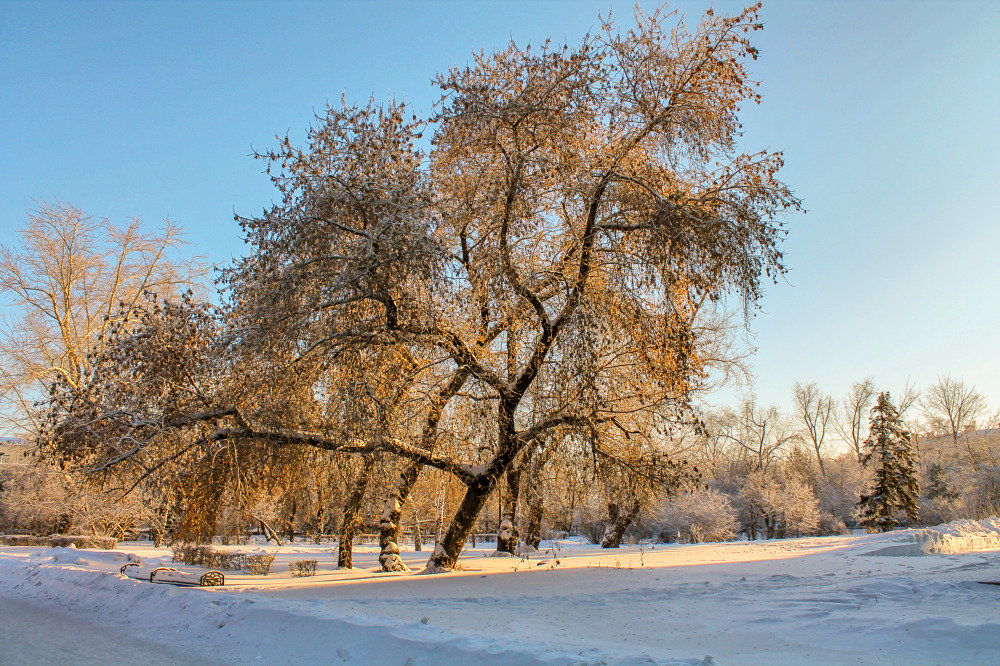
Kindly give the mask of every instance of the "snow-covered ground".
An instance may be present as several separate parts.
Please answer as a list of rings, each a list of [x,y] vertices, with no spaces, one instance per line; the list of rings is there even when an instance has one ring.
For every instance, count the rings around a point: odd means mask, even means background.
[[[461,560],[462,572],[432,575],[378,573],[375,549],[360,549],[354,571],[337,571],[331,547],[297,544],[282,546],[269,576],[229,575],[223,588],[180,588],[123,578],[117,571],[131,553],[147,566],[171,564],[168,550],[128,542],[113,552],[17,547],[0,547],[0,596],[61,610],[123,636],[169,645],[174,654],[227,663],[529,664],[610,663],[716,664],[865,663],[913,664],[1000,663],[1000,587],[977,581],[1000,581],[1000,521],[994,519],[879,535],[688,545],[629,546],[613,551],[569,541],[550,544],[531,558],[492,558],[482,549],[469,550]],[[297,559],[318,559],[320,569],[315,577],[293,578],[287,564]],[[404,552],[404,560],[419,571],[428,553]],[[20,625],[0,616],[0,642]]]
[[[193,655],[180,654],[166,646],[132,636],[122,628],[105,626],[66,612],[16,599],[0,596],[0,664],[7,666],[32,666],[40,664],[140,664],[144,666],[209,666],[212,662]]]

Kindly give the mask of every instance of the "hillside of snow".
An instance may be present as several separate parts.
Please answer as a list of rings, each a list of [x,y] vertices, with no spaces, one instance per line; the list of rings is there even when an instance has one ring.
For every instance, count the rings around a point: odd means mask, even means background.
[[[1000,587],[979,581],[1000,581],[1000,520],[988,519],[885,534],[709,544],[630,546],[610,551],[572,541],[551,543],[530,558],[486,558],[488,550],[472,549],[461,559],[462,571],[433,575],[378,573],[375,549],[361,549],[355,559],[360,568],[338,572],[331,547],[295,543],[276,550],[277,558],[269,576],[230,575],[222,588],[181,588],[126,578],[117,572],[125,562],[139,558],[145,567],[171,565],[169,550],[128,542],[109,552],[56,548],[0,547],[0,596],[42,608],[55,608],[147,643],[160,643],[192,659],[218,663],[491,664],[697,664],[890,663],[897,664],[1000,663]],[[317,576],[291,577],[289,562],[313,558],[319,561]],[[425,553],[403,552],[404,560],[418,572],[427,559]],[[201,568],[175,565],[197,573]]]

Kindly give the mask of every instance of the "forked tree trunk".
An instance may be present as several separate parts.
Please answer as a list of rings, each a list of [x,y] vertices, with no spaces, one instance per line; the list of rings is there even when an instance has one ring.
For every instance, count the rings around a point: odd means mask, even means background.
[[[602,548],[619,548],[626,529],[632,524],[641,507],[639,500],[634,500],[627,510],[623,514],[616,503],[609,504],[609,523],[603,536],[601,544]]]
[[[383,571],[388,572],[409,570],[400,558],[398,544],[402,510],[423,468],[422,463],[410,462],[401,471],[399,479],[388,494],[380,519],[380,555],[379,560]],[[436,441],[437,427],[446,404],[464,385],[469,376],[468,370],[459,370],[442,390],[428,414],[420,439],[421,446],[426,450],[433,450]],[[420,550],[419,538],[416,550]],[[419,533],[419,525],[415,528]]]
[[[502,400],[499,409],[499,434],[498,451],[484,472],[468,483],[467,491],[446,533],[439,540],[428,562],[426,572],[431,573],[453,569],[482,510],[505,473],[510,467],[519,453],[521,442],[518,440],[514,426],[513,415],[517,405],[515,400]]]
[[[436,545],[428,563],[427,572],[447,571],[454,568],[475,522],[497,485],[498,477],[483,475],[469,486],[463,499],[447,531]]]
[[[362,468],[356,481],[355,486],[344,507],[343,518],[338,543],[338,568],[353,568],[353,543],[357,530],[361,523],[360,511],[365,492],[370,482],[371,473],[375,460],[374,456],[366,455],[363,460]]]

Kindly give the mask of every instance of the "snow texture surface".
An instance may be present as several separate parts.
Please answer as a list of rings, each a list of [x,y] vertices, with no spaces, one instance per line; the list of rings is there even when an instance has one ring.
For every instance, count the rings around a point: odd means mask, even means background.
[[[171,565],[168,551],[145,544],[123,544],[117,552],[21,547],[0,547],[0,596],[98,622],[109,632],[167,646],[172,653],[220,663],[489,664],[612,664],[1000,663],[999,587],[978,582],[1000,580],[1000,520],[990,519],[874,535],[686,545],[629,546],[609,551],[574,540],[547,543],[529,558],[488,558],[489,549],[469,550],[461,561],[462,571],[430,576],[379,573],[376,547],[362,547],[354,560],[363,567],[339,571],[331,547],[292,543],[279,549],[270,576],[226,575],[226,587],[197,589],[152,584],[118,575],[118,569],[131,558],[141,558],[144,568]],[[292,577],[288,563],[308,557],[320,561],[315,577]],[[406,564],[419,571],[427,555],[403,549]],[[13,626],[0,617],[0,634]]]

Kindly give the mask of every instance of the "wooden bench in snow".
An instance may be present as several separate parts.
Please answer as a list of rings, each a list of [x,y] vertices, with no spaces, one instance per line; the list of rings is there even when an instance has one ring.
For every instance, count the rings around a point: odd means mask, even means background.
[[[209,571],[200,575],[188,572],[183,572],[171,567],[157,567],[150,572],[148,578],[150,583],[164,583],[182,586],[220,586],[225,584],[224,574],[219,571]],[[121,567],[121,573],[127,575],[126,570],[130,567],[138,567],[134,562]]]

